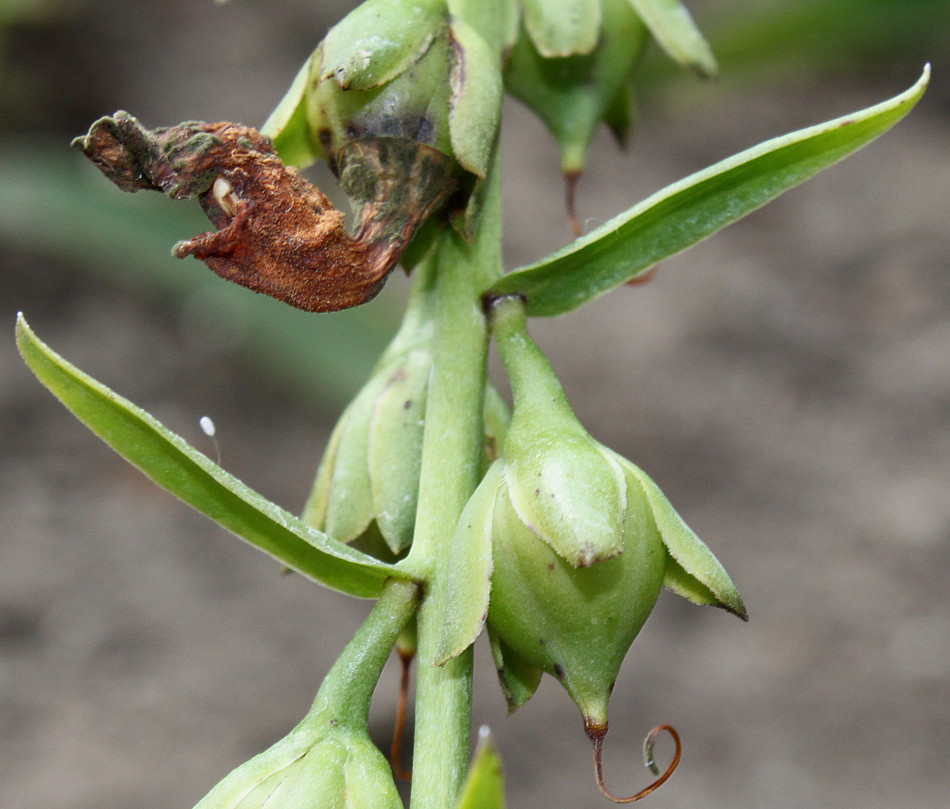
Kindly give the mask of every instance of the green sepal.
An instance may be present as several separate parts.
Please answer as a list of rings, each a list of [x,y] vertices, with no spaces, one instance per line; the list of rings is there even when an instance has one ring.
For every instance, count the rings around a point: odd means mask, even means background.
[[[506,805],[504,797],[504,778],[500,755],[487,729],[484,725],[479,732],[479,740],[457,802],[454,809],[505,809]]]
[[[304,507],[301,518],[306,524],[322,531],[326,523],[326,516],[328,507],[334,468],[339,447],[346,423],[345,418],[341,417],[335,426],[329,438],[319,465],[315,481]]]
[[[618,90],[605,109],[603,115],[603,121],[610,131],[621,149],[625,149],[628,145],[636,117],[635,112],[636,108],[634,87],[632,82],[627,82]]]
[[[368,461],[369,433],[375,400],[385,382],[385,378],[377,372],[346,409],[341,417],[342,424],[329,483],[329,496],[322,530],[344,543],[348,543],[360,536],[374,519],[373,501]]]
[[[533,695],[539,686],[543,671],[523,658],[499,636],[490,623],[487,630],[493,660],[501,689],[506,701],[509,715],[524,705]]]
[[[642,488],[650,507],[664,545],[671,558],[676,562],[676,566],[667,568],[664,584],[675,592],[698,604],[714,604],[736,615],[744,620],[748,620],[748,615],[740,595],[723,566],[709,549],[689,527],[676,511],[656,484],[639,467],[626,460],[625,465],[631,476]]]
[[[484,467],[482,471],[483,475],[499,456],[510,424],[511,415],[507,405],[495,386],[489,382],[486,387],[483,411],[484,431]]]
[[[304,169],[318,159],[325,157],[316,138],[314,138],[308,121],[306,95],[311,65],[309,59],[299,70],[285,95],[272,112],[260,130],[263,135],[270,138],[281,159],[285,164]]]
[[[885,102],[847,116],[765,142],[673,184],[571,244],[535,264],[513,271],[486,292],[490,295],[524,295],[529,316],[552,316],[571,311],[650,269],[654,264],[687,248],[748,214],[883,134],[910,111],[926,89],[930,72],[927,66],[919,80],[906,91]]]
[[[526,30],[538,52],[546,58],[557,58],[590,53],[596,46],[600,32],[601,14],[601,0],[521,0]]]
[[[282,564],[326,586],[354,596],[371,598],[379,595],[385,580],[392,577],[407,579],[406,573],[354,550],[312,528],[236,479],[151,416],[68,363],[38,339],[20,314],[16,327],[17,344],[24,360],[41,382],[86,426],[153,481],[239,537],[275,558]]]
[[[456,20],[465,20],[491,48],[496,56],[496,66],[500,69],[503,54],[513,43],[517,33],[519,21],[518,3],[513,0],[446,0],[450,16]]]
[[[703,77],[714,77],[718,70],[715,58],[707,42],[699,30],[686,7],[678,0],[627,0],[650,30],[653,37],[668,55],[676,62],[695,71]]]
[[[557,59],[545,58],[524,33],[517,41],[506,66],[505,79],[507,89],[537,113],[558,143],[561,154],[561,167],[564,172],[579,172],[584,168],[588,146],[600,122],[609,116],[616,123],[618,116],[630,114],[618,106],[628,98],[628,93],[620,93],[630,84],[648,40],[646,28],[625,0],[604,0],[600,41],[590,53]]]
[[[590,567],[621,554],[624,546],[623,517],[627,507],[625,478],[618,465],[598,449],[589,435],[575,436],[556,429],[523,430],[516,407],[504,450],[506,486],[514,509],[525,525],[574,567]]]
[[[503,86],[497,55],[474,29],[462,20],[455,20],[449,25],[451,62],[450,79],[452,90],[449,111],[449,128],[453,154],[457,162],[465,169],[482,178],[487,175],[495,144],[500,117]]]
[[[435,663],[440,665],[455,657],[471,645],[481,631],[487,617],[493,565],[492,558],[492,530],[495,501],[502,483],[503,462],[499,460],[493,464],[463,509],[453,538],[444,580],[448,596],[442,601],[446,606]]]
[[[373,511],[381,533],[394,554],[399,554],[411,544],[415,522],[427,388],[432,362],[431,351],[426,347],[409,352],[402,364],[394,370],[377,396],[374,404],[369,433],[367,452]]]
[[[323,43],[323,55],[320,79],[331,78],[342,90],[368,90],[385,84],[403,73],[426,52],[445,21],[445,6],[443,0],[414,0],[410,3],[400,0],[368,0],[358,6],[329,31]]]

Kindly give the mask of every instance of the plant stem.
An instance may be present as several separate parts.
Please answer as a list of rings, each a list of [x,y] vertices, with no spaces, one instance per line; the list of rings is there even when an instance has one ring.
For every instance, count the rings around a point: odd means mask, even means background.
[[[471,649],[440,667],[434,665],[445,611],[444,573],[452,539],[460,513],[477,485],[483,450],[483,406],[486,379],[487,327],[481,304],[481,293],[500,273],[500,197],[497,170],[493,170],[474,244],[468,245],[451,229],[445,232],[436,257],[437,291],[434,365],[428,395],[416,525],[412,549],[403,565],[428,583],[418,614],[418,668],[415,741],[411,809],[453,809],[468,764],[470,748],[472,655]]]
[[[362,728],[366,727],[371,698],[383,668],[402,630],[418,605],[419,589],[416,583],[390,578],[375,606],[329,671],[302,726],[315,722]]]

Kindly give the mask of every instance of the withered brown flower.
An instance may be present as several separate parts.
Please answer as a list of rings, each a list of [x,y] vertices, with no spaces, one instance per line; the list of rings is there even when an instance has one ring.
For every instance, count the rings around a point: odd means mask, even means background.
[[[216,229],[175,244],[174,257],[196,256],[221,277],[309,312],[338,311],[368,301],[377,294],[419,225],[443,204],[454,189],[449,158],[431,147],[383,138],[359,139],[348,146],[341,160],[341,179],[348,179],[348,191],[359,205],[354,233],[345,230],[344,217],[319,189],[281,161],[269,140],[253,128],[233,123],[188,122],[172,127],[148,131],[130,114],[121,111],[94,123],[87,134],[73,142],[111,180],[124,191],[159,190],[176,199],[196,197]]]

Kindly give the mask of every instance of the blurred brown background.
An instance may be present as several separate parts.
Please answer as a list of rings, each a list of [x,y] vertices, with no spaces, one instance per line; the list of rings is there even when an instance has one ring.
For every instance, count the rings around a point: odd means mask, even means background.
[[[950,16],[945,1],[720,2],[691,3],[721,60],[722,77],[709,84],[672,70],[653,53],[632,151],[621,156],[606,136],[597,141],[580,188],[579,214],[591,228],[669,182],[763,139],[874,103],[911,85],[925,60],[934,60],[934,85],[910,118],[870,148],[683,256],[665,262],[649,285],[620,289],[577,313],[533,327],[591,433],[649,471],[731,571],[751,611],[749,625],[665,595],[629,656],[612,702],[606,778],[617,792],[633,791],[648,780],[637,760],[641,736],[656,722],[674,722],[685,739],[684,763],[650,806],[938,809],[950,793],[950,243],[946,223],[950,207]],[[54,347],[213,455],[198,418],[214,418],[223,465],[280,504],[299,510],[330,427],[395,321],[405,284],[400,277],[371,306],[341,315],[310,317],[217,280],[197,262],[166,258],[173,242],[207,227],[192,206],[118,193],[67,144],[98,116],[126,108],[152,127],[194,118],[262,123],[317,40],[353,3],[300,0],[139,0],[0,0],[0,308],[10,331],[0,351],[0,807],[151,809],[192,806],[225,772],[285,733],[307,709],[322,675],[368,606],[280,574],[277,566],[155,488],[83,430],[28,373],[12,347],[13,314],[19,309]],[[600,807],[577,711],[552,681],[516,716],[507,719],[484,648],[480,651],[475,721],[492,725],[506,761],[510,807]],[[555,152],[537,120],[513,103],[505,111],[508,265],[534,260],[568,240]],[[388,745],[396,679],[388,675],[378,690],[372,729]]]

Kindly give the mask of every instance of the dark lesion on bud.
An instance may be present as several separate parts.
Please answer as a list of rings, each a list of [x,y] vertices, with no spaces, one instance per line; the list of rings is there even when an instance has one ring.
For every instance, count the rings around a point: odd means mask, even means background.
[[[339,159],[341,184],[354,203],[357,221],[352,234],[346,230],[343,212],[336,210],[322,192],[279,159],[270,141],[253,128],[233,123],[192,122],[149,131],[128,113],[120,112],[95,122],[87,134],[73,142],[108,178],[124,191],[159,190],[176,199],[196,198],[216,229],[175,244],[172,255],[181,258],[191,255],[205,262],[218,276],[306,311],[321,312],[343,310],[374,298],[419,226],[443,205],[456,188],[451,159],[434,148],[394,139],[368,137],[347,145]]]

